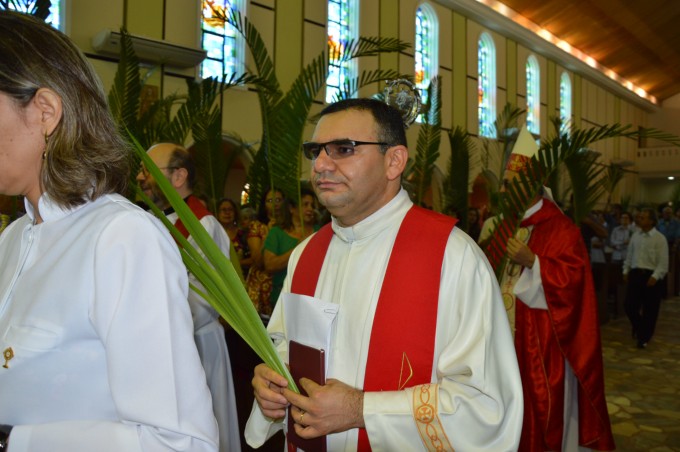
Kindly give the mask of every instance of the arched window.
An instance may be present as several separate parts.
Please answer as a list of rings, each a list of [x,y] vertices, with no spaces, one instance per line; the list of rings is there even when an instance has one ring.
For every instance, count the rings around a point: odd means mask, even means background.
[[[433,8],[428,3],[423,3],[416,9],[415,36],[415,78],[416,86],[420,89],[423,103],[428,103],[427,90],[432,78],[437,75],[438,61],[438,22],[436,14]],[[422,123],[422,115],[418,115],[417,121]]]
[[[540,68],[537,60],[534,55],[530,55],[527,60],[526,67],[526,91],[527,113],[527,129],[534,134],[540,134]]]
[[[567,72],[562,72],[560,79],[559,103],[561,124],[562,129],[560,134],[569,133],[571,127],[572,107],[572,89],[571,80]]]
[[[496,118],[496,55],[495,46],[493,40],[489,34],[485,32],[481,34],[478,44],[478,106],[479,136],[494,138],[496,137],[494,122]]]
[[[220,79],[226,74],[230,75],[236,73],[242,73],[245,56],[245,42],[240,33],[227,23],[212,18],[213,13],[208,1],[202,0],[202,19],[201,23],[202,35],[202,48],[207,51],[207,56],[201,65],[200,74],[201,78],[216,77]],[[244,17],[246,0],[215,0],[211,2],[214,8],[223,9],[228,18],[232,10],[239,12]]]
[[[51,5],[49,9],[50,13],[44,22],[48,23],[58,30],[64,31],[63,20],[63,4],[65,0],[52,0]],[[7,9],[31,14],[36,2],[9,2],[7,5]],[[0,9],[5,9],[1,6],[0,4]]]
[[[348,82],[355,78],[357,73],[356,64],[352,61],[341,61],[340,57],[344,52],[348,42],[358,38],[358,0],[328,0],[328,42],[331,55],[329,62],[326,97],[326,102],[333,102],[342,87]]]

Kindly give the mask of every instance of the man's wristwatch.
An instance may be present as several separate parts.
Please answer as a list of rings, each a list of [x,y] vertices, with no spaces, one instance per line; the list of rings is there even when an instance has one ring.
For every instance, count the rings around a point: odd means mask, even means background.
[[[9,438],[12,427],[13,426],[9,425],[0,424],[0,451],[4,451],[3,452],[8,450]]]

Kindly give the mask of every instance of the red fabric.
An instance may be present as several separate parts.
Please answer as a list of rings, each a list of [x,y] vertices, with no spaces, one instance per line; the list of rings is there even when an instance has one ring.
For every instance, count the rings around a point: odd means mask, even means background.
[[[579,382],[578,393],[579,417],[579,442],[581,446],[599,450],[611,450],[615,448],[606,406],[600,336],[596,299],[588,255],[579,230],[552,202],[544,200],[544,205],[539,211],[523,222],[522,226],[535,225],[527,246],[540,258],[541,278],[549,310],[532,309],[521,303],[516,303],[516,324],[515,343],[523,386],[525,406],[520,451],[561,451],[563,427],[565,359],[569,362]]]
[[[305,295],[314,297],[316,287],[322,266],[328,247],[333,236],[333,231],[330,223],[320,228],[311,238],[300,257],[294,273],[291,285],[291,292],[297,294]]]
[[[198,219],[200,221],[204,217],[212,214],[202,203],[196,196],[190,195],[185,201],[191,210]],[[180,231],[185,238],[188,238],[190,234],[184,225],[179,218],[175,223],[175,227]]]
[[[400,227],[390,256],[373,323],[367,361],[363,391],[392,391],[400,389],[404,352],[409,360],[414,373],[405,387],[431,382],[441,269],[446,243],[456,220],[413,205],[406,215]],[[313,296],[320,271],[332,234],[330,227],[326,226],[315,235],[302,253],[293,277],[292,292]],[[366,429],[359,429],[358,451],[371,450]]]

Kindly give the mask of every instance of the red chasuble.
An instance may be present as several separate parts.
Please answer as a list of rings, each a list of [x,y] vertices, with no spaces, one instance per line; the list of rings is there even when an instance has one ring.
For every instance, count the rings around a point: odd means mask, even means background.
[[[200,221],[204,217],[212,214],[201,202],[196,196],[190,195],[185,201],[190,209],[198,219]],[[179,218],[175,221],[175,226],[185,238],[188,238],[190,234],[184,225]]]
[[[377,306],[371,333],[363,391],[393,391],[431,382],[441,269],[447,240],[457,220],[413,205],[407,213],[399,229],[389,260]],[[314,296],[318,279],[333,233],[330,225],[326,225],[314,235],[302,253],[293,276],[291,293]],[[358,451],[371,450],[366,429],[359,429]],[[404,356],[408,359],[414,375],[404,384],[404,368],[408,369]],[[413,325],[405,329],[403,325]]]
[[[522,226],[535,225],[527,246],[540,258],[541,278],[549,310],[531,309],[523,303],[517,303],[515,343],[524,391],[524,421],[519,451],[561,451],[563,431],[565,360],[569,362],[578,380],[579,442],[581,446],[599,450],[611,450],[615,449],[606,405],[597,304],[588,255],[579,230],[552,202],[544,200],[543,208],[523,222]]]

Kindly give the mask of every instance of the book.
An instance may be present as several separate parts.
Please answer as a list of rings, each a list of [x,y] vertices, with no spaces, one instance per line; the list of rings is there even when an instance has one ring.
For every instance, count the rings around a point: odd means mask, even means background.
[[[302,388],[299,383],[300,378],[307,378],[321,385],[325,385],[325,351],[291,340],[289,343],[289,365],[291,374],[302,395],[308,396]],[[288,441],[298,448],[308,452],[326,452],[326,435],[311,439],[304,439],[297,436],[294,427],[294,421],[291,414],[291,407],[289,407],[289,416],[287,436]]]

